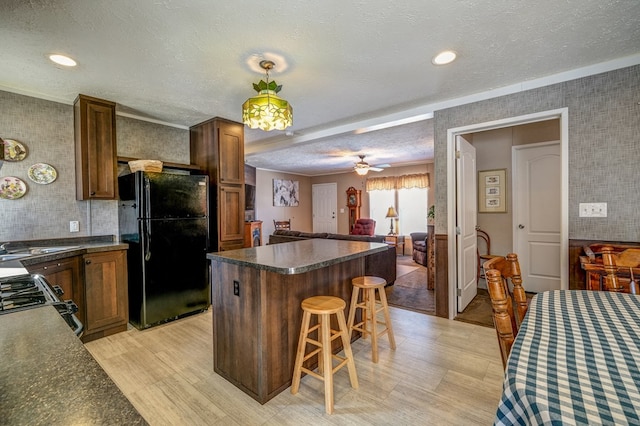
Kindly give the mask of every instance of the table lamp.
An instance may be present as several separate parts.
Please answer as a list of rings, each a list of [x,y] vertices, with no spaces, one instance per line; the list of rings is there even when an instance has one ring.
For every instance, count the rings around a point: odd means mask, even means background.
[[[393,206],[390,206],[385,217],[390,219],[391,223],[390,227],[390,231],[389,235],[395,235],[393,227],[393,220],[397,218],[398,218],[398,214]]]

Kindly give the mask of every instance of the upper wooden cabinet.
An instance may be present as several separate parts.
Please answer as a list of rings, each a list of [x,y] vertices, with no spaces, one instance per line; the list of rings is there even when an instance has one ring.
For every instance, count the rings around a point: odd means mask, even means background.
[[[117,162],[115,104],[116,103],[83,95],[79,95],[74,104],[75,151],[76,165],[76,196],[77,200],[100,199],[117,199]]]
[[[190,128],[190,151],[191,163],[199,166],[209,175],[211,184],[244,185],[244,129],[243,124],[220,118],[214,118]]]
[[[214,118],[190,128],[190,163],[197,165],[209,175],[210,181],[210,209],[209,214],[211,250],[218,251],[242,248],[244,237],[245,190],[244,185],[245,170],[244,165],[244,128],[243,124],[219,118]]]

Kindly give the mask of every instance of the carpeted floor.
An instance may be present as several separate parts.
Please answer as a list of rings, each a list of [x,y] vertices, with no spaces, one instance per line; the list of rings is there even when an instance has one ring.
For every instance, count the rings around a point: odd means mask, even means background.
[[[399,256],[397,259],[397,276],[395,284],[386,288],[386,292],[389,305],[400,308],[433,315],[435,314],[435,299],[433,290],[427,290],[427,268],[414,262],[411,256]]]

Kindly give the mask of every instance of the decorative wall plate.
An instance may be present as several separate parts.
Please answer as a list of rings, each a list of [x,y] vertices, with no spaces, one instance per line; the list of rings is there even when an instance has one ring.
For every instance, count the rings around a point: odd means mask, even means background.
[[[21,161],[27,156],[27,150],[25,146],[21,143],[15,140],[9,139],[4,139],[4,161],[14,162]]]
[[[26,194],[27,188],[25,182],[18,178],[9,176],[0,178],[0,198],[11,200],[18,199],[22,197]]]
[[[40,184],[47,184],[51,183],[56,180],[57,176],[57,171],[51,165],[44,163],[37,163],[28,168],[28,177],[34,182]]]

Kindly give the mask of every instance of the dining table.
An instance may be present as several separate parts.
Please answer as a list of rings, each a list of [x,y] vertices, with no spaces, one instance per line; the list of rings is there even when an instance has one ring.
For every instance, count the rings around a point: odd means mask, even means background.
[[[535,294],[513,344],[506,366],[502,394],[494,421],[496,425],[640,425],[640,296],[622,293],[582,290],[555,290]]]

